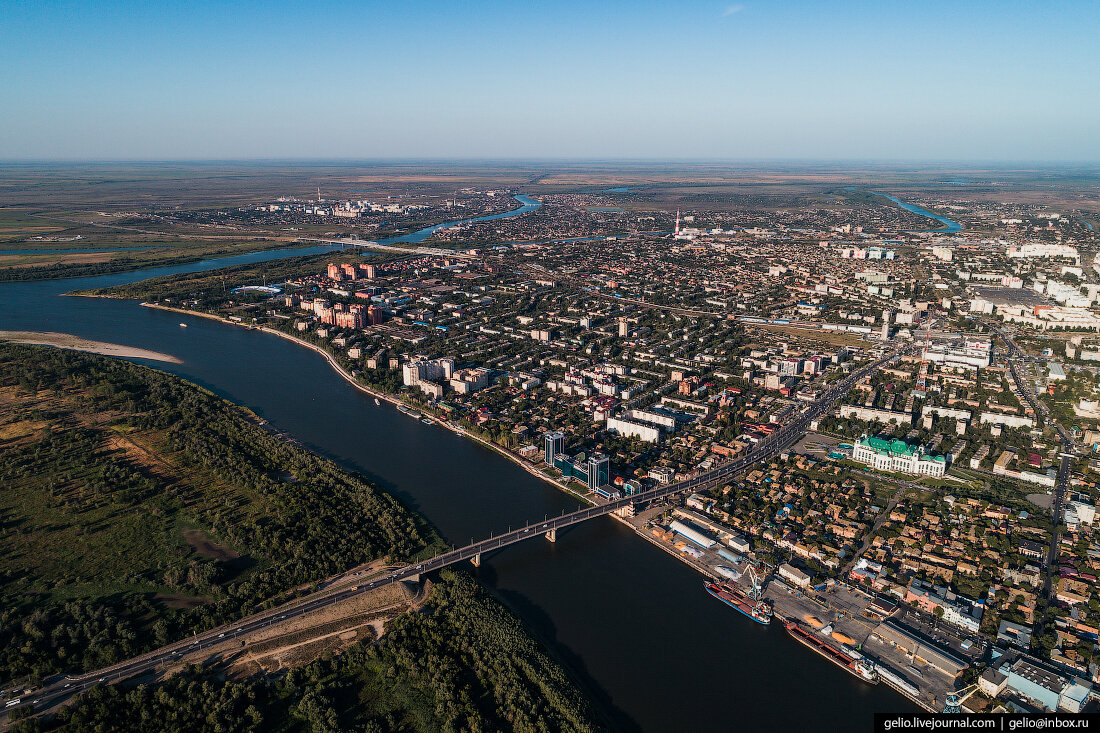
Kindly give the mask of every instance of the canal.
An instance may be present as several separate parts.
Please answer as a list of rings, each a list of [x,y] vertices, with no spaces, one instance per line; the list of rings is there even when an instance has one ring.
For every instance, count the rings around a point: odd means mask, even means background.
[[[777,623],[768,628],[753,623],[704,593],[700,575],[606,516],[563,532],[555,545],[538,539],[502,550],[471,571],[521,617],[578,678],[616,729],[629,731],[844,730],[870,728],[873,712],[913,711],[913,705],[883,685],[868,687],[793,641]],[[70,280],[0,284],[0,329],[57,331],[172,354],[181,364],[149,363],[195,382],[253,411],[323,455],[367,476],[429,519],[451,542],[460,545],[547,515],[575,509],[577,502],[488,449],[436,425],[428,426],[372,399],[335,375],[323,357],[281,338],[201,318],[141,307],[136,302],[62,296],[70,290],[110,286],[164,274],[205,270],[228,264],[299,255],[327,247],[257,253],[181,266]]]

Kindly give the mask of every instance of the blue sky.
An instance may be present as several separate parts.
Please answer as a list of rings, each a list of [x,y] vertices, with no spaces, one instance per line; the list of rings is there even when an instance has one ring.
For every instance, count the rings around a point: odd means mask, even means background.
[[[1022,2],[807,0],[724,2],[280,2],[8,2],[0,9],[0,158],[125,159],[471,157],[1100,161],[1100,1]]]

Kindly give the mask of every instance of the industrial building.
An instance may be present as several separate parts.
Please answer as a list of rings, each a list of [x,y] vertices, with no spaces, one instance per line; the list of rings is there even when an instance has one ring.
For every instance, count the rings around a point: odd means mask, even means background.
[[[903,650],[910,655],[922,659],[930,665],[952,678],[956,678],[969,667],[968,663],[946,648],[932,642],[924,640],[892,619],[887,619],[875,628],[874,633],[878,638]]]

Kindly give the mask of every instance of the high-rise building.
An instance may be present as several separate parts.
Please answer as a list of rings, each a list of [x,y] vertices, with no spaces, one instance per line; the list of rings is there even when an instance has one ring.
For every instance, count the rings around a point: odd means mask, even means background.
[[[787,358],[780,361],[778,365],[780,374],[786,376],[794,376],[800,374],[802,370],[802,363],[801,359],[793,358]]]
[[[624,338],[629,337],[629,323],[626,318],[620,318],[618,324],[618,333],[619,337]]]
[[[439,380],[450,380],[454,372],[454,360],[448,357],[439,359],[410,361],[402,365],[403,383],[407,386],[417,386],[422,383],[435,382]]]
[[[610,483],[609,463],[609,459],[605,456],[601,454],[594,454],[588,458],[588,488],[593,491]]]
[[[358,266],[360,271],[362,271],[367,279],[374,279],[376,274],[375,266],[372,264],[361,264]]]
[[[555,456],[564,453],[565,443],[565,434],[555,431],[546,434],[544,440],[544,447],[545,453],[544,462],[548,465],[553,466]]]
[[[339,265],[333,263],[329,263],[327,267],[327,275],[329,279],[336,280],[338,281],[342,279],[342,275],[341,270]]]

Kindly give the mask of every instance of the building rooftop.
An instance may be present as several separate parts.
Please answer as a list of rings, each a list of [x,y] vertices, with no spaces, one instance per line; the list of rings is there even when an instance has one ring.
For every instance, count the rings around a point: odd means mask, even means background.
[[[876,437],[868,437],[859,441],[859,443],[879,452],[897,455],[909,456],[915,452],[915,448],[907,444],[905,441],[898,439],[888,441],[884,439]]]
[[[1011,671],[1023,678],[1053,692],[1060,693],[1065,685],[1063,680],[1058,675],[1034,665],[1024,659],[1019,659],[1011,666]]]

